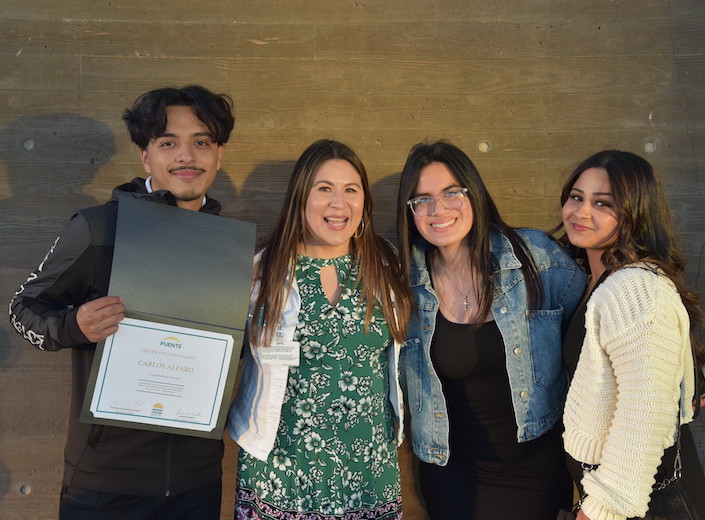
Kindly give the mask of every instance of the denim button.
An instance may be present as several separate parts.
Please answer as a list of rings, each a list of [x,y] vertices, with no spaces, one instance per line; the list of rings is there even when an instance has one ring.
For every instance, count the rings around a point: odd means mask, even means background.
[[[522,398],[526,398],[528,396],[528,392],[527,391],[523,391],[520,393],[520,397]]]
[[[513,352],[514,352],[515,355],[520,355],[521,353],[521,348],[517,347],[518,348],[515,348]]]
[[[506,314],[508,312],[508,308],[505,306],[504,306],[500,308],[500,313],[502,314]]]

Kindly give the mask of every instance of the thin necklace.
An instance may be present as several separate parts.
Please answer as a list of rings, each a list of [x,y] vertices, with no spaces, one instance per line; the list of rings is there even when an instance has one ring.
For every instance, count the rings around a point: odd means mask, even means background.
[[[456,323],[469,323],[470,312],[472,308],[471,302],[468,301],[469,290],[466,295],[461,292],[460,293],[463,297],[463,311],[456,312],[456,304],[452,299],[452,295],[449,295],[447,288],[442,276],[438,276],[437,280],[439,284],[438,299],[442,307],[445,308],[449,315]],[[450,303],[445,301],[445,297],[451,299]],[[441,288],[443,292],[440,291]]]
[[[459,284],[452,279],[448,272],[447,268],[439,269],[443,266],[438,258],[436,262],[439,268],[438,272],[441,284],[445,290],[445,285],[442,279],[444,276],[448,278],[451,286],[463,299],[463,303],[464,311],[467,312],[470,305],[468,298],[473,288],[472,283],[470,287],[466,293],[463,293],[459,288]]]
[[[472,289],[472,286],[467,293],[464,293],[453,284],[451,279],[451,285],[458,293],[458,294],[462,296],[463,300],[463,307],[465,312],[467,312],[470,306],[470,302],[468,301],[468,297]],[[443,287],[445,293],[446,291],[446,285],[443,280],[443,276],[438,277],[441,284]],[[446,304],[446,308],[448,308],[447,306]]]
[[[463,302],[464,310],[467,312],[469,304],[468,300],[468,296],[472,288],[465,294],[460,291],[456,286],[451,283],[452,287],[456,289],[456,290],[463,298]]]
[[[458,316],[454,310],[448,307],[448,305],[442,300],[444,299],[439,298],[440,303],[442,307],[443,307],[449,312],[451,317],[452,317],[459,323],[464,323],[466,319],[467,313],[467,312],[462,316]]]

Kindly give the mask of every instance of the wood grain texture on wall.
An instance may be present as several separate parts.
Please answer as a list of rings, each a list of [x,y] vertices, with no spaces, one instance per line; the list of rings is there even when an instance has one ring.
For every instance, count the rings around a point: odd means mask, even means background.
[[[465,150],[476,163],[506,220],[513,225],[548,229],[558,222],[558,191],[569,168],[590,154],[605,148],[625,149],[645,156],[662,174],[689,261],[688,280],[702,290],[705,285],[702,262],[705,237],[705,5],[702,1],[522,0],[234,0],[230,2],[174,0],[165,5],[131,0],[57,2],[51,0],[0,2],[0,306],[6,309],[13,292],[40,261],[74,209],[106,201],[113,187],[144,173],[121,121],[121,113],[143,91],[167,85],[201,84],[234,97],[237,121],[213,194],[223,202],[226,215],[258,223],[259,237],[271,229],[294,161],[307,145],[320,137],[336,138],[352,146],[361,156],[372,179],[377,230],[393,239],[397,177],[411,145],[425,139],[448,138]],[[0,323],[0,517],[8,520],[56,518],[68,405],[70,368],[68,352],[38,352],[23,343],[6,320]],[[406,519],[425,519],[413,475],[414,460],[407,441],[401,451]],[[231,518],[236,446],[227,441],[223,518]]]

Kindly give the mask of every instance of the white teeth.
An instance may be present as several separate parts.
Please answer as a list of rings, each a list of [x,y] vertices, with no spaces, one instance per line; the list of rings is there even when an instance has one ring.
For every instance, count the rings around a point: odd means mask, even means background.
[[[444,223],[431,224],[431,227],[436,228],[445,228],[453,224],[454,222],[454,220],[449,221]]]
[[[347,218],[340,218],[326,217],[323,219],[330,223],[335,224],[341,224],[346,222],[347,220]]]

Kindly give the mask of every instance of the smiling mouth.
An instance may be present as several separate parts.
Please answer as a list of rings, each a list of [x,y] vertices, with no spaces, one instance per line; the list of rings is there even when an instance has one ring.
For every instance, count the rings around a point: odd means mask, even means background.
[[[444,229],[454,224],[457,219],[453,219],[448,221],[440,223],[436,223],[430,224],[430,227],[436,229]]]
[[[205,172],[205,170],[201,168],[197,167],[180,167],[169,170],[169,173],[177,175],[198,175]]]
[[[345,217],[324,217],[324,221],[332,226],[337,227],[342,227],[348,222],[349,218]]]
[[[579,232],[584,231],[588,231],[591,229],[583,225],[573,223],[571,226],[574,230]]]

